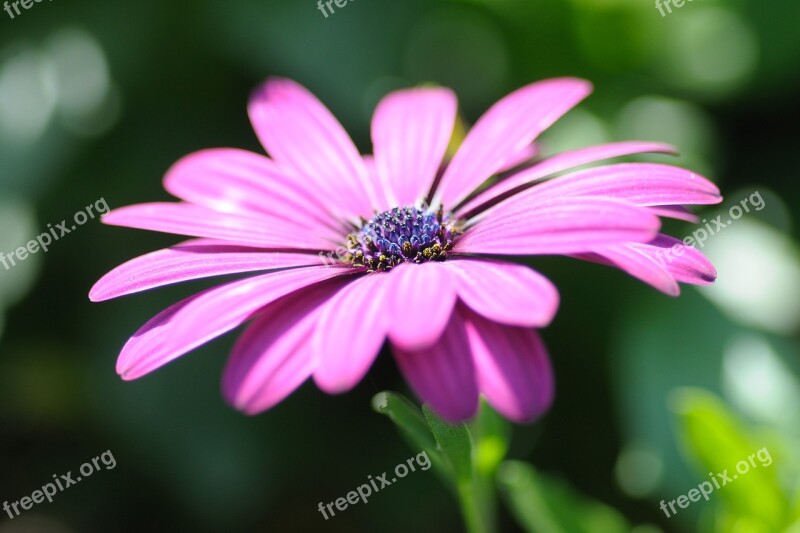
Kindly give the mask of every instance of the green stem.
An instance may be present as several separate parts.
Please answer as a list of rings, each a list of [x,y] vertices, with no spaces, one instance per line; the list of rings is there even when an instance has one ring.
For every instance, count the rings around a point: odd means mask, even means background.
[[[457,490],[461,513],[469,533],[492,533],[496,532],[495,515],[495,503],[493,485],[491,480],[480,479],[477,475],[470,480],[463,480],[458,482]]]

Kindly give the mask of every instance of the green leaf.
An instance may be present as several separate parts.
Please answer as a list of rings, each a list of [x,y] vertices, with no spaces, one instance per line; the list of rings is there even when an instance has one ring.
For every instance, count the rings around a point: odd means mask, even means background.
[[[529,464],[518,461],[505,461],[501,466],[498,473],[498,483],[504,498],[518,522],[529,533],[626,533],[631,531],[631,527],[620,513],[605,504],[588,499],[577,493],[564,483],[548,477],[538,472]]]
[[[471,481],[473,472],[472,461],[472,441],[470,433],[465,424],[451,424],[438,417],[426,403],[422,409],[426,420],[442,454],[450,466],[457,482]]]
[[[388,392],[382,392],[373,398],[373,407],[377,412],[387,415],[400,428],[402,433],[413,446],[421,447],[427,452],[435,471],[454,492],[458,498],[467,529],[471,532],[494,532],[494,495],[491,480],[479,475],[475,466],[472,439],[469,429],[465,424],[451,424],[439,417],[425,404],[422,409],[422,413],[409,401],[399,394]],[[498,440],[503,428],[499,421],[491,419],[492,414],[488,413],[482,427],[486,434],[495,436],[494,446],[496,455],[498,445],[502,444],[502,455],[505,451],[507,437],[503,440]],[[491,456],[491,452],[484,452],[487,456]]]
[[[473,440],[469,429],[465,423],[452,424],[440,418],[426,403],[423,407],[423,413],[436,440],[440,450],[452,473],[466,526],[469,532],[494,532],[495,508],[495,497],[491,480],[481,476],[476,466]]]
[[[378,413],[388,416],[398,427],[404,436],[413,447],[422,449],[430,455],[438,455],[436,442],[423,415],[417,407],[402,395],[388,391],[384,391],[374,396],[372,400],[373,409]]]
[[[779,483],[772,453],[761,439],[748,432],[743,425],[718,397],[702,389],[683,389],[674,394],[673,409],[677,415],[680,437],[687,452],[698,465],[698,484],[707,483],[706,488],[713,488],[710,497],[725,502],[733,524],[745,519],[749,522],[761,522],[776,530],[783,530],[788,521],[788,500]],[[725,480],[720,474],[728,475],[729,480]],[[776,453],[775,459],[781,460]]]

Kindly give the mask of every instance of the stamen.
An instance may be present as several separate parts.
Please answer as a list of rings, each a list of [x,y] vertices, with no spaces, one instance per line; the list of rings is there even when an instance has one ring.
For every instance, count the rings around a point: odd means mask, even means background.
[[[356,266],[364,266],[370,271],[386,271],[403,262],[421,263],[428,261],[443,261],[451,248],[455,239],[461,232],[460,221],[445,213],[441,205],[436,212],[413,207],[396,208],[379,214],[369,221],[363,221],[359,230],[348,235],[346,245],[348,252],[344,259]]]

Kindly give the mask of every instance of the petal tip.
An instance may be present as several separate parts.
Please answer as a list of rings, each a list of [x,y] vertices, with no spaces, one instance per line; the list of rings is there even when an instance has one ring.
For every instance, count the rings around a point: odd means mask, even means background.
[[[324,373],[314,373],[313,379],[319,389],[330,395],[337,395],[345,393],[351,390],[356,384],[350,384],[347,380],[339,379],[335,376],[329,376]]]
[[[126,366],[118,366],[116,370],[117,373],[123,381],[129,382],[137,379],[141,377],[130,368]]]
[[[89,292],[88,297],[91,302],[96,303],[102,302],[113,298],[113,293],[110,292],[106,286],[105,277],[103,277],[94,284],[91,288]]]

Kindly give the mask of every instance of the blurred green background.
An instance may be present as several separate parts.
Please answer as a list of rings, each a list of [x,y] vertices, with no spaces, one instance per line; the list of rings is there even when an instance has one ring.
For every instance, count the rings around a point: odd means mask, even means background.
[[[571,494],[560,514],[571,514],[599,502],[617,509],[635,531],[783,531],[799,516],[798,481],[800,272],[796,219],[800,197],[800,31],[800,3],[790,0],[693,1],[663,17],[650,0],[356,0],[325,19],[313,0],[155,2],[151,0],[120,3],[75,0],[38,3],[13,20],[0,11],[0,251],[8,252],[102,197],[111,207],[169,199],[159,183],[167,167],[184,154],[206,147],[232,146],[261,151],[244,112],[250,90],[270,74],[291,77],[310,88],[335,112],[364,152],[369,152],[369,118],[380,96],[395,88],[431,81],[452,87],[460,96],[463,117],[471,123],[498,98],[524,84],[550,76],[577,75],[594,81],[596,93],[541,137],[545,154],[594,143],[631,139],[668,141],[682,150],[677,162],[716,180],[726,198],[723,210],[758,190],[766,203],[710,239],[704,249],[720,271],[718,285],[671,299],[612,269],[554,257],[531,262],[559,285],[563,301],[555,323],[544,332],[557,375],[558,391],[554,408],[540,423],[516,428],[509,456],[526,462]],[[94,220],[11,270],[0,269],[0,501],[14,501],[109,449],[118,464],[12,520],[0,514],[0,531],[332,531],[462,531],[457,505],[431,472],[418,472],[325,522],[316,504],[331,501],[420,451],[406,447],[389,421],[370,410],[370,397],[385,389],[407,391],[389,356],[382,356],[362,385],[348,395],[328,397],[309,384],[270,412],[250,419],[226,407],[219,394],[219,376],[235,335],[230,335],[137,382],[123,383],[113,371],[118,350],[139,326],[167,305],[217,280],[173,287],[101,304],[90,304],[86,295],[95,280],[122,261],[179,241],[175,237],[103,226]],[[775,462],[668,519],[658,507],[662,499],[671,500],[766,445]],[[571,533],[578,525],[528,524],[529,530]],[[518,530],[509,510],[501,511],[502,530]],[[548,505],[531,498],[529,508],[537,517],[548,513]],[[679,237],[691,234],[692,226],[682,222],[668,228]]]

